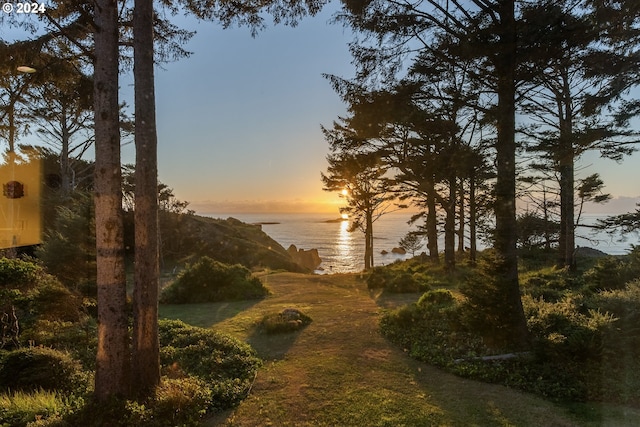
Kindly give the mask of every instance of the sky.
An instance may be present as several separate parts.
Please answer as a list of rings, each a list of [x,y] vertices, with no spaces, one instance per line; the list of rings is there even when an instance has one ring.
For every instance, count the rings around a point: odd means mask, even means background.
[[[185,47],[193,53],[189,58],[165,65],[156,71],[156,92],[159,150],[159,179],[173,188],[177,198],[191,202],[190,207],[201,213],[230,213],[271,211],[286,212],[338,212],[339,196],[323,191],[319,173],[325,169],[328,146],[321,133],[321,124],[330,127],[333,121],[345,112],[345,106],[322,74],[327,73],[350,78],[354,72],[348,48],[351,35],[339,25],[328,24],[333,11],[325,10],[317,16],[304,18],[296,27],[270,25],[253,39],[248,28],[223,29],[212,23],[185,22],[186,27],[197,30],[197,34]],[[124,148],[123,155],[126,161],[134,161],[134,149],[131,145]],[[131,97],[130,77],[126,77],[122,88],[124,98]]]
[[[337,212],[342,202],[338,195],[322,191],[320,172],[325,170],[328,146],[321,133],[321,125],[329,127],[338,116],[345,114],[345,106],[322,75],[326,73],[348,78],[355,74],[348,48],[352,35],[340,25],[328,23],[337,6],[330,5],[317,16],[305,18],[297,27],[270,26],[253,38],[247,28],[224,29],[212,23],[184,22],[187,27],[198,32],[185,48],[193,52],[190,58],[166,65],[156,72],[156,91],[159,145],[159,179],[172,187],[179,199],[190,201],[190,207],[201,213],[288,212]],[[632,211],[640,200],[640,154],[626,158],[622,164],[598,158],[597,153],[587,153],[577,165],[578,177],[599,172],[614,200],[604,206],[589,206],[588,213],[614,213]],[[123,154],[133,160],[133,147],[129,146]]]
[[[253,38],[248,28],[223,28],[215,24],[177,16],[175,24],[198,32],[184,48],[194,53],[191,57],[167,64],[156,70],[156,92],[159,150],[159,179],[172,188],[179,199],[189,201],[192,209],[201,214],[218,214],[268,212],[324,212],[337,214],[342,202],[338,195],[322,191],[320,173],[326,169],[328,146],[322,135],[321,125],[329,127],[346,108],[322,74],[327,73],[349,78],[355,73],[347,46],[353,36],[340,25],[329,23],[337,5],[330,4],[317,16],[304,18],[297,27],[270,25]],[[615,199],[604,207],[590,207],[588,212],[613,213],[632,211],[640,200],[640,153],[626,158],[622,164],[599,159],[597,153],[587,153],[577,166],[578,178],[598,171]],[[133,105],[132,75],[126,74],[121,77],[121,98]],[[134,145],[123,146],[123,162],[135,162]]]

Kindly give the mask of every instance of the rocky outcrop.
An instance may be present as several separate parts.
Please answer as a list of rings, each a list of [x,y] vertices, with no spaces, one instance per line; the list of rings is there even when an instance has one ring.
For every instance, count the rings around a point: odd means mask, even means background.
[[[292,259],[299,265],[309,270],[316,270],[320,265],[322,261],[318,253],[317,249],[303,250],[305,249],[298,249],[295,245],[291,244],[287,250]]]
[[[396,247],[392,249],[392,253],[397,254],[403,255],[406,254],[406,250],[404,248],[398,247]]]
[[[207,256],[221,262],[228,264],[241,264],[251,269],[260,269],[265,268],[298,272],[308,271],[293,260],[287,250],[261,230],[259,226],[244,223],[234,218],[218,219],[193,215],[185,215],[169,214],[161,217],[161,224],[163,236],[163,253],[165,260],[176,262],[192,262],[203,256]]]

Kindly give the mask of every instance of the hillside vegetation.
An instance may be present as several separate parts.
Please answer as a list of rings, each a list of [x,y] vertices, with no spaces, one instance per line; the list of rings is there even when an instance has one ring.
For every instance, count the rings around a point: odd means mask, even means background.
[[[168,213],[162,213],[167,217],[161,222],[166,224],[162,228],[163,254],[165,258],[179,262],[189,261],[202,256],[207,256],[218,261],[230,264],[241,264],[249,268],[265,268],[298,272],[308,271],[296,263],[287,251],[278,243],[261,230],[261,226],[244,223],[234,218],[218,219],[194,215],[180,215]]]

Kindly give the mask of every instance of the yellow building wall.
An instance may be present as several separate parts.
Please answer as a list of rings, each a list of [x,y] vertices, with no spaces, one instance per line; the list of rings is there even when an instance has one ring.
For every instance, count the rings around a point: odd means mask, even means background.
[[[33,161],[27,164],[0,164],[0,181],[2,193],[0,195],[0,249],[38,244],[42,242],[42,218],[40,206],[41,198],[42,168],[40,161]],[[22,197],[17,189],[21,186],[14,183],[16,182],[22,185]]]

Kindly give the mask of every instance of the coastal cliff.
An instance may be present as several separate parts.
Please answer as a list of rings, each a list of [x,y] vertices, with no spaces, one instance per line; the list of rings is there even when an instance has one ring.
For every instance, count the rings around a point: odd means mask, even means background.
[[[162,242],[163,258],[177,262],[184,262],[203,256],[208,256],[218,261],[230,264],[238,263],[250,268],[261,268],[280,269],[295,272],[306,272],[313,269],[303,267],[277,242],[261,230],[260,226],[245,223],[234,218],[218,219],[194,215],[173,215],[161,219],[162,227]]]

